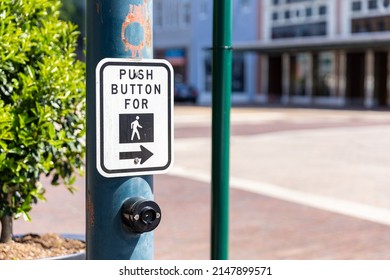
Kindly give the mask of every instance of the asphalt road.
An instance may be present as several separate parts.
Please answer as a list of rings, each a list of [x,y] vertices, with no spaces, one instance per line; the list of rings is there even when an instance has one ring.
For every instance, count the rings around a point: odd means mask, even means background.
[[[390,175],[390,112],[370,111],[262,108],[233,108],[232,113],[230,179],[231,184],[230,213],[230,259],[390,259]],[[211,110],[206,107],[175,106],[175,163],[167,174],[154,176],[155,198],[162,208],[163,220],[155,232],[155,259],[209,259],[210,239]],[[84,177],[78,181],[79,192],[71,196],[61,187],[48,187],[47,192],[48,202],[37,205],[31,213],[34,222],[16,221],[15,233],[48,231],[83,234],[85,221],[85,188]]]

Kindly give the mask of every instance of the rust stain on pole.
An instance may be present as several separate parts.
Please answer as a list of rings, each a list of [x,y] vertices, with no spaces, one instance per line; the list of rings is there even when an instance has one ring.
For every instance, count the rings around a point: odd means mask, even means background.
[[[96,3],[96,8],[97,14],[100,14],[101,10],[101,4],[100,3]]]
[[[136,57],[142,58],[142,50],[145,46],[150,47],[152,42],[151,22],[148,7],[147,0],[144,0],[144,4],[137,5],[129,4],[129,12],[126,17],[125,21],[122,24],[122,30],[121,34],[122,36],[122,40],[125,46],[125,51],[131,51],[131,57],[135,58]],[[126,36],[125,32],[126,28],[136,22],[143,31],[143,39],[140,43],[136,45],[131,43]]]
[[[95,218],[94,211],[93,202],[89,190],[87,193],[86,205],[87,213],[89,213],[88,218],[87,225],[88,229],[89,229],[94,226],[94,222]]]

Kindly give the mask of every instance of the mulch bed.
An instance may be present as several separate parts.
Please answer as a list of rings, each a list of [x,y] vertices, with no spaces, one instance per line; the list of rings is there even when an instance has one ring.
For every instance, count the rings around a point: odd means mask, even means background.
[[[85,243],[79,240],[64,238],[57,234],[50,233],[42,235],[32,234],[28,234],[20,237],[14,238],[14,240],[8,243],[0,243],[0,260],[25,260],[49,258],[72,254],[73,254],[85,251]]]

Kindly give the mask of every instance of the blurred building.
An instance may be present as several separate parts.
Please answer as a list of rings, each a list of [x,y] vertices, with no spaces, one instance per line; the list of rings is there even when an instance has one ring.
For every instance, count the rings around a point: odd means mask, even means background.
[[[177,80],[195,86],[199,93],[198,104],[211,104],[211,58],[213,7],[213,1],[209,0],[153,0],[154,16],[154,40],[155,58],[164,58],[171,62],[174,68]],[[255,98],[256,86],[253,82],[256,78],[257,60],[257,54],[239,52],[234,54],[233,61],[233,95],[232,100],[236,103],[246,103]],[[233,0],[234,17],[233,22],[233,42],[257,41],[257,27],[258,0]]]
[[[232,102],[237,103],[265,103],[333,106],[338,107],[355,105],[368,108],[390,105],[390,0],[233,0],[233,46],[235,50],[233,66],[233,93]],[[200,93],[199,103],[206,104],[211,102],[211,54],[208,50],[212,44],[212,0],[154,0],[155,57],[163,57],[171,61],[179,77],[187,83],[195,85]]]

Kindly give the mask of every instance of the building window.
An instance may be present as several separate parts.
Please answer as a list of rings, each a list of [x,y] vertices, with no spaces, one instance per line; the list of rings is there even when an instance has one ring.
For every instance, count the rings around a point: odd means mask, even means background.
[[[232,75],[232,91],[235,92],[244,92],[245,86],[245,82],[244,84],[245,78],[244,55],[241,53],[235,53],[237,54],[233,54]]]
[[[233,54],[232,75],[232,92],[244,92],[245,88],[245,68],[244,55],[239,53],[235,53],[237,54]],[[205,57],[204,63],[205,75],[205,91],[212,91],[212,56],[211,52],[208,52]]]
[[[155,15],[154,14],[155,20],[155,24],[157,28],[162,28],[163,26],[163,18],[162,13],[163,15],[163,10],[162,1],[160,0],[155,0],[154,7],[155,7],[154,11]]]
[[[374,10],[378,8],[378,5],[377,0],[369,0],[368,4],[368,8],[371,10]]]
[[[290,11],[288,10],[286,11],[285,11],[284,15],[285,19],[290,19]]]
[[[290,76],[291,80],[291,91],[292,95],[300,96],[304,96],[307,94],[306,89],[306,83],[308,82],[310,73],[309,70],[309,58],[307,53],[299,53],[299,54],[291,56]]]
[[[191,2],[187,0],[185,2],[184,0],[181,7],[182,9],[181,22],[180,22],[182,26],[186,27],[190,25],[191,23]]]
[[[380,31],[385,31],[385,24],[383,20],[379,20],[377,23],[377,30]]]
[[[352,11],[361,11],[362,7],[362,3],[359,1],[357,2],[352,2]]]
[[[206,0],[207,1],[202,1],[200,5],[200,14],[201,18],[207,18],[208,16],[208,1]]]
[[[326,15],[327,11],[327,7],[325,6],[320,6],[319,9],[319,15]]]
[[[373,32],[390,31],[390,16],[381,16],[377,17],[363,18],[353,19],[351,23],[352,25],[352,33],[362,33]]]
[[[326,26],[326,22],[320,22],[318,23],[306,24],[302,24],[290,26],[286,26],[276,27],[272,28],[272,39],[287,38],[305,37],[316,36],[323,36],[327,34]]]
[[[279,5],[279,0],[273,0],[272,4],[275,5],[273,6]]]
[[[390,0],[383,0],[382,4],[384,8],[388,8],[390,5]]]
[[[272,20],[275,21],[279,20],[278,19],[278,13],[277,12],[273,12],[272,16]]]
[[[335,79],[333,73],[334,65],[335,63],[334,54],[330,52],[321,52],[321,53],[313,55],[313,94],[316,96],[326,96],[328,97],[332,95],[333,90],[335,86]]]
[[[171,28],[177,28],[179,20],[179,12],[178,5],[177,1],[171,1],[164,3],[164,14],[163,12],[164,20],[164,27]]]
[[[307,7],[306,10],[306,17],[311,17],[312,15],[312,8],[311,7]]]

